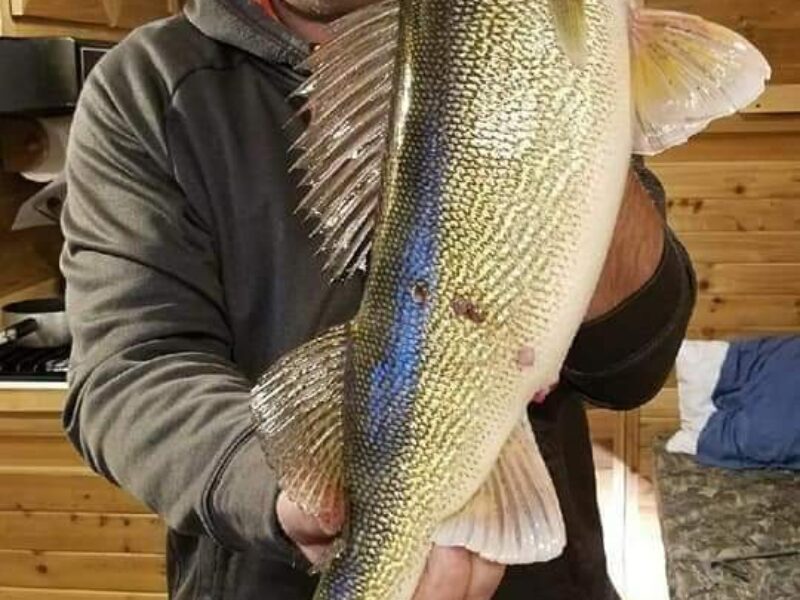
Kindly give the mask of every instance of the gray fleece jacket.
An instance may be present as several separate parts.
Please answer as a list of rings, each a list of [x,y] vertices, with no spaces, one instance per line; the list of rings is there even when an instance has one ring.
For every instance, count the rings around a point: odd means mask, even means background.
[[[328,286],[321,272],[322,261],[308,235],[311,228],[292,212],[298,200],[298,175],[289,173],[289,148],[300,124],[285,127],[295,108],[287,97],[304,77],[298,66],[309,48],[245,0],[193,0],[179,16],[138,29],[108,55],[92,73],[77,109],[68,155],[69,193],[62,219],[66,240],[61,263],[67,282],[67,307],[74,343],[64,424],[68,435],[92,468],[136,496],[164,518],[169,528],[168,575],[171,597],[182,599],[310,599],[314,583],[298,553],[280,532],[273,513],[277,487],[255,438],[248,409],[249,391],[259,372],[285,352],[354,314],[363,288],[361,278]],[[686,326],[695,292],[691,269],[681,247],[669,236],[659,270],[645,288],[612,313],[585,327],[575,342],[562,385],[543,406],[531,410],[532,423],[555,482],[567,523],[569,544],[564,556],[551,563],[510,569],[497,598],[527,598],[533,585],[539,598],[616,598],[606,574],[583,399],[616,409],[634,408],[652,396],[666,377]],[[656,182],[650,181],[655,196],[664,198]]]

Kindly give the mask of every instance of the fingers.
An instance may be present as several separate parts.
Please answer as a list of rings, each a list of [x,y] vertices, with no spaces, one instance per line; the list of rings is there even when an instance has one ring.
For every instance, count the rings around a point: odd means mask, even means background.
[[[424,572],[413,600],[490,600],[499,586],[505,571],[505,566],[485,560],[463,548],[443,547],[435,546],[431,552]]]
[[[284,532],[297,546],[306,557],[314,564],[325,558],[330,545],[341,529],[344,519],[344,511],[336,510],[322,517],[318,517],[307,514],[295,503],[282,492],[278,497],[276,508],[277,518]]]
[[[499,586],[505,573],[505,566],[500,564],[488,561],[476,555],[472,555],[472,561],[471,576],[468,590],[465,600],[490,600]]]
[[[465,600],[471,577],[471,568],[472,556],[467,549],[435,546],[428,557],[426,567],[415,594],[413,600]]]

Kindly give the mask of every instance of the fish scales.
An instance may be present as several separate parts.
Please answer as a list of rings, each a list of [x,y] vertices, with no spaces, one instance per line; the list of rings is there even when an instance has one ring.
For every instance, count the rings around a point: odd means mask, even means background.
[[[610,235],[630,151],[628,90],[618,82],[628,77],[624,5],[602,0],[586,0],[588,60],[579,70],[562,53],[547,2],[524,0],[460,1],[446,0],[402,0],[400,10],[400,44],[396,67],[394,112],[383,186],[383,199],[364,300],[350,330],[351,344],[344,409],[345,461],[349,514],[345,549],[323,577],[316,599],[410,598],[437,523],[464,505],[484,480],[524,409],[526,396],[554,382],[572,336],[563,328],[577,329],[602,264],[602,250]],[[530,373],[522,374],[516,360],[520,347],[533,346],[537,359]],[[589,242],[596,258],[585,255]],[[423,300],[413,290],[425,289]]]

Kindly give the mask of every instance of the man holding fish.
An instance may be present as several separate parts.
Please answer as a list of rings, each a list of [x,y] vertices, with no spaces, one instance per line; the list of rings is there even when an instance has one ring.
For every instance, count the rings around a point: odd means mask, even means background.
[[[169,524],[168,579],[173,598],[384,600],[543,598],[617,599],[606,572],[583,400],[620,411],[637,407],[656,393],[669,371],[691,312],[695,290],[689,259],[664,224],[661,186],[630,154],[652,154],[684,141],[711,121],[755,99],[769,70],[753,46],[726,30],[683,15],[644,10],[620,0],[341,0],[195,0],[180,17],[139,30],[96,69],[79,105],[70,152],[63,263],[75,346],[65,424],[90,466],[149,504]],[[307,574],[312,562],[323,572],[321,579]]]

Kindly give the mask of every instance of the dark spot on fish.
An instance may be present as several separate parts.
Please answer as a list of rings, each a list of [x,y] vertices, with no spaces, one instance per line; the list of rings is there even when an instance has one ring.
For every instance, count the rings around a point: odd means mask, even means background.
[[[47,566],[43,564],[37,564],[35,568],[38,573],[43,574],[47,574],[48,570]]]
[[[518,351],[517,358],[517,363],[518,367],[522,369],[532,367],[535,362],[535,352],[534,348],[528,346],[524,346]]]
[[[746,186],[742,184],[739,184],[735,186],[734,191],[737,195],[741,195],[745,194],[747,190]]]
[[[471,321],[478,324],[485,322],[486,316],[484,312],[472,301],[462,296],[456,296],[452,301],[451,306],[455,314],[458,316],[466,318]]]
[[[699,281],[698,285],[698,289],[702,291],[707,291],[710,287],[710,282],[704,279]]]
[[[417,281],[413,286],[411,291],[413,300],[418,304],[423,305],[427,303],[429,296],[429,288],[427,282],[423,281]]]

